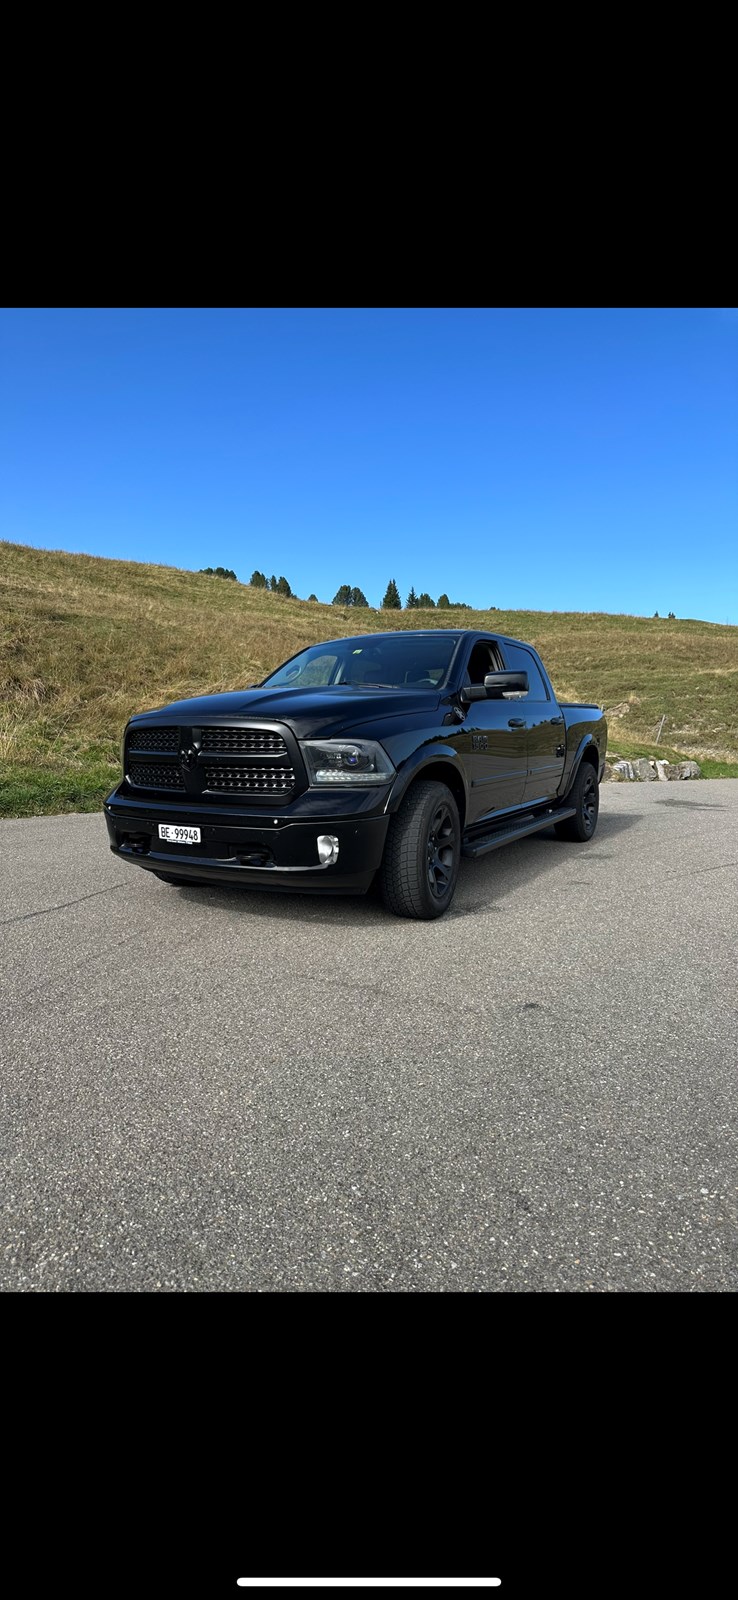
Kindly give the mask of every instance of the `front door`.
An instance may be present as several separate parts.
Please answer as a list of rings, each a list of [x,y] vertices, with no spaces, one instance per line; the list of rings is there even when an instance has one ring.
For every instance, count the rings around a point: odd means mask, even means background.
[[[467,731],[470,736],[470,802],[468,824],[473,824],[493,813],[522,804],[524,797],[527,768],[527,721],[518,704],[500,699],[489,699],[472,703],[467,712]]]
[[[467,827],[523,802],[527,770],[527,719],[524,706],[520,702],[501,699],[484,699],[467,706],[464,726],[460,731],[459,746],[466,765],[469,787]],[[467,680],[473,684],[482,684],[487,673],[501,668],[501,662],[496,647],[492,642],[478,641],[473,647],[467,671]]]
[[[524,797],[526,803],[534,803],[555,797],[563,776],[566,734],[563,717],[556,700],[549,695],[548,689],[534,656],[526,647],[503,641],[502,646],[506,665],[511,671],[527,671],[529,683],[528,694],[513,702],[520,713],[526,716],[528,727],[528,773]]]

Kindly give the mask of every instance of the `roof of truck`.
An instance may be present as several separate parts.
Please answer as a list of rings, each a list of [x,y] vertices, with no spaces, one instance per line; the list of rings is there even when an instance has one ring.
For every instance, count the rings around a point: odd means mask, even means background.
[[[317,642],[319,644],[344,644],[351,640],[374,641],[389,637],[425,637],[432,638],[447,636],[459,637],[462,633],[472,637],[487,638],[491,637],[513,644],[523,644],[523,641],[499,633],[492,629],[471,629],[460,626],[444,628],[431,627],[423,629],[389,629],[363,634],[349,635]]]

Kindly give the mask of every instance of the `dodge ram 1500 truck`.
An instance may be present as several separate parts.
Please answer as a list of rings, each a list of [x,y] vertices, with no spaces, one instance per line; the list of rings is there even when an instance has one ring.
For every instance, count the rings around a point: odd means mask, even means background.
[[[557,702],[541,659],[530,645],[502,636],[458,628],[436,628],[343,638],[305,648],[258,684],[238,691],[188,699],[130,718],[122,742],[123,779],[103,806],[113,852],[172,884],[229,883],[276,889],[362,894],[377,877],[386,906],[398,916],[431,920],[446,911],[454,895],[461,856],[477,856],[552,825],[560,838],[584,843],[594,836],[608,733],[599,706]]]

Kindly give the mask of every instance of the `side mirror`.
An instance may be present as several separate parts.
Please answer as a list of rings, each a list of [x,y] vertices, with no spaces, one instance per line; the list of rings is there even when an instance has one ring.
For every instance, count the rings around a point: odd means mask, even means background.
[[[528,672],[523,671],[497,671],[486,675],[484,681],[485,694],[491,698],[500,698],[507,693],[527,693],[529,688]]]

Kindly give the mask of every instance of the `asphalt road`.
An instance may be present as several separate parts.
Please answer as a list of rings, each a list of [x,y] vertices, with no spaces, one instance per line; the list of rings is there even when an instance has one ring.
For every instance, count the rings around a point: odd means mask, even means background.
[[[599,830],[591,845],[563,844],[548,832],[463,865],[454,907],[439,923],[419,924],[389,918],[378,902],[171,887],[111,857],[102,815],[41,818],[0,823],[0,1066],[2,1189],[1,1287],[7,1290],[689,1291],[738,1289],[738,1049],[736,943],[738,920],[738,782],[604,785]]]

